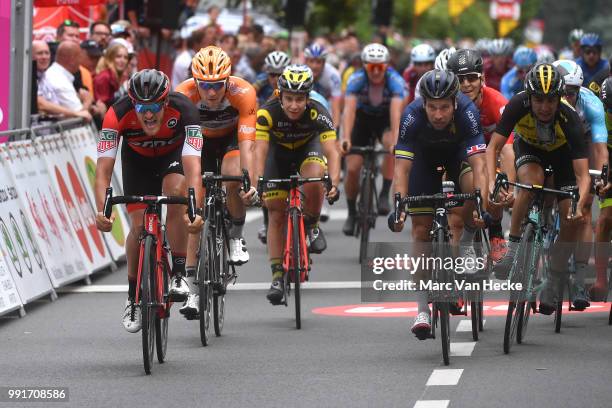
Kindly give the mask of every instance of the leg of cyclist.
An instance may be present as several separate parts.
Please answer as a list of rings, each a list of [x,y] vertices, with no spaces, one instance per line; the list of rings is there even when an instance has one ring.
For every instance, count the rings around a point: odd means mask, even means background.
[[[414,244],[414,253],[416,257],[422,254],[429,256],[431,252],[431,240],[430,233],[434,217],[430,214],[414,215],[411,218],[412,226],[411,233]],[[417,315],[413,323],[411,330],[419,340],[424,340],[428,338],[431,332],[431,311],[429,305],[428,292],[424,290],[415,290],[415,296],[418,308]],[[431,279],[431,271],[420,269],[414,273],[413,277],[418,289],[420,282]]]
[[[189,293],[189,286],[185,278],[185,269],[188,235],[186,225],[184,224],[183,217],[185,210],[184,206],[174,205],[169,205],[167,208],[167,235],[171,250],[172,256],[172,275],[173,277],[169,294],[174,301],[182,301],[186,300]],[[185,179],[182,174],[174,173],[169,173],[163,179],[162,186],[162,190],[165,195],[178,196],[185,196],[186,188]]]
[[[283,247],[285,239],[283,232],[286,220],[286,209],[287,207],[286,200],[288,193],[286,190],[278,189],[267,189],[264,199],[268,211],[269,217],[268,226],[267,245],[272,274],[272,281],[271,286],[267,294],[267,299],[274,305],[278,305],[282,299],[284,290],[283,285],[283,270],[282,263]]]
[[[131,333],[138,332],[141,328],[141,315],[140,306],[134,303],[137,289],[137,281],[139,257],[139,238],[143,229],[143,223],[144,209],[140,209],[136,206],[128,205],[128,211],[131,223],[131,227],[126,239],[126,255],[128,274],[128,299],[126,303],[122,319],[125,330]]]
[[[491,207],[489,210],[493,222],[491,226],[489,226],[490,252],[491,260],[495,263],[499,262],[504,256],[507,250],[507,243],[504,237],[502,227],[503,211],[503,207]],[[503,146],[500,155],[500,165],[501,171],[505,173],[510,181],[514,181],[516,178],[516,173],[514,165],[514,153],[511,142]],[[511,136],[508,140],[509,142],[512,138]]]
[[[390,212],[389,195],[392,182],[394,169],[394,163],[395,159],[393,155],[384,155],[381,169],[383,178],[382,187],[378,199],[378,211],[380,215],[386,215]],[[390,151],[391,149],[396,143],[395,136],[388,130],[383,134],[382,143],[385,151]]]
[[[528,212],[528,208],[531,198],[531,194],[523,189],[518,189],[515,198],[511,220],[510,233],[507,252],[504,256],[493,268],[496,278],[506,280],[515,257],[517,253],[522,233],[522,224]],[[544,181],[544,171],[540,159],[536,155],[526,154],[516,154],[517,159],[516,162],[518,181],[527,184],[537,184],[541,185]],[[524,149],[526,144],[520,140],[515,140],[515,148]]]
[[[225,183],[227,194],[227,207],[231,217],[232,225],[228,231],[229,239],[229,262],[238,265],[248,262],[249,256],[243,236],[243,228],[245,221],[246,209],[239,195],[241,184],[238,182]],[[240,167],[240,154],[239,150],[232,150],[223,157],[221,169],[221,174],[232,176],[240,176],[242,173]]]
[[[462,228],[460,237],[457,242],[455,238],[453,243],[459,243],[460,256],[464,259],[465,271],[466,274],[473,274],[477,272],[476,263],[476,253],[473,244],[476,228],[473,221],[473,215],[476,208],[474,201],[469,201],[465,202],[461,208]],[[462,162],[459,176],[460,192],[470,192],[474,191],[473,171],[467,162]],[[471,259],[473,261],[466,262],[467,259]]]
[[[596,282],[590,289],[590,296],[593,301],[603,301],[606,297],[608,292],[607,271],[609,263],[609,258],[611,253],[610,248],[610,238],[612,230],[612,198],[607,198],[600,204],[601,210],[595,229],[596,237],[595,258],[596,276]]]
[[[303,186],[304,198],[303,208],[304,214],[304,221],[310,244],[310,252],[318,254],[324,251],[327,245],[323,232],[319,227],[319,218],[323,201],[324,189],[322,183],[310,183]],[[302,162],[300,169],[300,173],[302,177],[322,177],[325,172],[325,163],[322,157],[311,156]]]
[[[593,240],[592,214],[591,209],[593,202],[593,195],[589,194],[587,201],[583,210],[583,220],[576,226],[577,242],[576,250],[574,254],[575,264],[575,269],[574,281],[571,290],[570,297],[576,310],[583,310],[590,306],[588,295],[585,286],[585,278],[587,271],[589,259],[592,251]]]
[[[347,155],[345,158],[345,167],[344,188],[347,202],[348,212],[348,216],[343,226],[343,233],[348,236],[353,236],[355,232],[355,227],[357,212],[356,207],[356,203],[359,192],[359,178],[361,169],[363,165],[363,157],[359,155]],[[352,146],[358,147],[369,146],[371,135],[370,126],[371,120],[363,113],[359,111],[356,115],[353,111],[354,122],[350,136],[350,142]]]

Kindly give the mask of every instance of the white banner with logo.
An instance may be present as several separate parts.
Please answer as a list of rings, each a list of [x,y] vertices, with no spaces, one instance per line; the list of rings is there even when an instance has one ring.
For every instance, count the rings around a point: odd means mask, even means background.
[[[96,228],[94,215],[76,171],[76,166],[73,161],[67,144],[61,135],[50,135],[38,138],[34,141],[42,148],[44,158],[52,184],[61,198],[61,205],[76,235],[79,248],[88,273],[92,272],[110,265],[112,261],[101,234]]]
[[[95,198],[94,189],[97,153],[96,146],[96,140],[91,127],[87,126],[73,129],[64,133],[65,140],[69,143],[75,162],[77,171],[83,184],[91,207],[95,214]],[[117,260],[125,255],[125,242],[129,227],[125,214],[121,211],[119,206],[115,206],[113,210],[115,221],[111,232],[103,235],[106,243],[111,253],[113,259]]]
[[[61,209],[59,197],[52,186],[48,171],[43,158],[43,152],[36,149],[30,140],[9,143],[8,158],[9,168],[19,194],[22,207],[32,225],[34,241],[37,243],[47,268],[48,273],[54,287],[59,287],[73,281],[85,278],[88,274],[85,264],[81,258],[74,233],[67,223],[63,225],[68,216]]]
[[[20,308],[22,305],[17,289],[3,256],[0,253],[0,315],[11,311]]]
[[[8,150],[0,145],[0,248],[15,283],[22,302],[26,304],[32,300],[53,291],[41,254],[36,246],[29,221],[20,204],[19,195],[11,176],[7,159]]]

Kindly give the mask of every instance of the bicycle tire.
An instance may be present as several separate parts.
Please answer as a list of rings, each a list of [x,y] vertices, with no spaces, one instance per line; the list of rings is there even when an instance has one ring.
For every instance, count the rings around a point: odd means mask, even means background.
[[[206,347],[210,342],[210,328],[212,296],[212,286],[210,274],[210,256],[211,252],[209,239],[210,233],[210,223],[207,221],[202,231],[198,256],[198,263],[196,273],[196,279],[198,283],[198,287],[199,299],[198,303],[199,313],[199,324],[200,338],[202,346]]]
[[[359,221],[360,225],[360,244],[359,263],[363,262],[367,255],[367,249],[371,227],[371,223],[370,219],[372,215],[373,200],[372,193],[372,178],[369,170],[364,170],[363,184],[361,185],[360,204],[360,208],[361,216]]]
[[[512,330],[512,323],[516,304],[514,301],[510,301],[508,306],[505,323],[503,345],[503,349],[505,354],[509,354],[512,344],[512,338],[511,334]]]
[[[442,352],[444,365],[450,365],[450,326],[449,307],[450,297],[444,296],[445,298],[441,300],[434,300],[437,304],[437,309],[439,314],[440,332],[440,336],[442,348]],[[446,244],[444,235],[441,228],[436,234],[434,241],[434,258],[439,259],[446,259],[445,248]],[[438,283],[441,277],[444,282],[448,281],[447,272],[445,269],[438,270],[436,267],[435,274],[435,278]],[[434,298],[441,296],[440,294]]]
[[[612,325],[612,303],[610,307],[609,317],[608,324],[611,325]]]
[[[294,211],[291,217],[292,227],[292,258],[293,268],[294,294],[295,309],[296,329],[301,329],[301,295],[300,290],[301,282],[301,268],[300,239],[300,220],[298,212]]]
[[[215,251],[215,271],[214,276],[217,283],[223,285],[224,289],[226,284],[225,279],[229,271],[228,250],[226,237],[224,235],[225,228],[219,227],[224,220],[222,215],[217,218],[217,225],[216,232],[217,236],[215,242],[221,242],[222,244],[221,252]],[[213,293],[213,322],[215,334],[217,337],[221,336],[224,323],[225,294]]]
[[[153,359],[155,344],[155,311],[151,305],[154,300],[153,293],[155,293],[155,244],[151,235],[146,235],[142,248],[142,268],[140,273],[141,279],[141,294],[140,301],[141,305],[142,343],[143,358],[145,373],[150,376]]]
[[[538,275],[538,269],[540,265],[540,247],[535,241],[535,227],[530,223],[525,229],[525,233],[522,239],[525,239],[525,253],[523,259],[523,265],[522,282],[524,293],[524,299],[521,298],[522,304],[520,312],[516,336],[517,344],[521,344],[526,335],[529,319],[531,312],[531,293],[526,290],[532,290],[532,285],[534,277]]]
[[[156,347],[157,357],[159,364],[164,363],[167,350],[169,315],[169,309],[170,305],[167,299],[169,288],[169,276],[168,265],[166,261],[162,261],[163,269],[162,273],[163,285],[163,301],[165,304],[165,310],[160,309],[156,316],[155,324],[156,336]],[[162,313],[166,314],[163,318],[161,317]]]
[[[484,329],[484,317],[483,313],[484,309],[483,300],[483,295],[482,291],[479,291],[480,296],[479,307],[479,330],[481,333]]]
[[[471,318],[472,332],[472,336],[474,341],[478,341],[479,337],[479,325],[480,317],[479,319],[480,310],[478,298],[478,294],[476,294],[476,299],[470,301],[470,310]]]

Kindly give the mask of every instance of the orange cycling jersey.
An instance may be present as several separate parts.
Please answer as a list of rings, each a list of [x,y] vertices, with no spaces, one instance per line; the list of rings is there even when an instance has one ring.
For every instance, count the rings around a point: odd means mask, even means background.
[[[202,131],[204,138],[218,138],[230,136],[237,132],[239,142],[245,140],[255,140],[256,114],[257,110],[256,93],[252,85],[240,77],[229,76],[225,96],[220,106],[213,109],[205,105],[201,100],[198,91],[196,81],[192,79],[187,79],[178,86],[176,91],[186,95],[198,107]]]

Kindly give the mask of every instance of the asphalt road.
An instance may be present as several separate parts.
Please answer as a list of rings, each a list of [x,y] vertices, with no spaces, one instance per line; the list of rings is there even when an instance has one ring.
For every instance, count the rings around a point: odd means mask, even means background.
[[[411,304],[362,305],[360,290],[351,288],[361,277],[357,261],[358,241],[341,235],[343,209],[332,211],[332,220],[323,226],[328,240],[328,250],[314,259],[311,281],[328,288],[304,290],[302,330],[295,330],[293,307],[271,306],[265,298],[265,289],[243,290],[267,287],[270,275],[263,246],[255,238],[261,220],[247,222],[246,233],[252,260],[240,269],[239,290],[228,292],[224,335],[213,338],[209,347],[201,347],[197,323],[184,320],[174,309],[171,319],[167,363],[154,365],[151,377],[143,374],[140,334],[128,334],[120,324],[125,292],[108,285],[126,285],[125,268],[95,276],[89,293],[62,293],[54,303],[44,298],[27,307],[27,317],[0,317],[0,386],[53,386],[69,388],[69,403],[0,402],[0,406],[115,407],[121,406],[242,407],[384,406],[399,407],[612,407],[612,327],[607,325],[609,304],[599,304],[588,313],[565,313],[562,334],[553,333],[553,316],[534,316],[523,345],[515,345],[508,356],[502,350],[504,306],[487,299],[486,324],[479,341],[474,344],[463,317],[451,317],[452,364],[443,366],[439,340],[417,341],[409,331],[414,312]],[[407,240],[408,233],[394,235],[386,230],[385,220],[380,218],[371,240],[386,241]],[[112,292],[99,293],[104,287]]]

